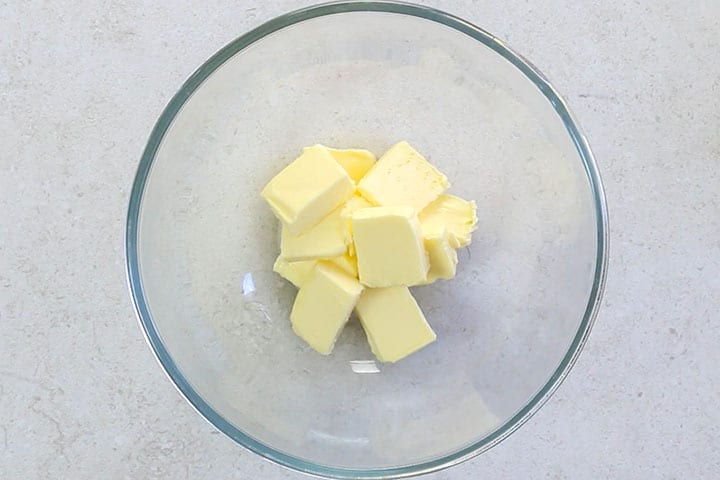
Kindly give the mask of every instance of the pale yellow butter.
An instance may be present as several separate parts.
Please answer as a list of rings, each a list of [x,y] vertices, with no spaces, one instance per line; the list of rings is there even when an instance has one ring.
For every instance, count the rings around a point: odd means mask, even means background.
[[[437,235],[444,230],[448,233],[451,246],[456,249],[470,245],[472,232],[477,228],[476,205],[474,201],[468,201],[452,195],[442,194],[418,214],[425,235]]]
[[[276,260],[273,267],[274,271],[300,289],[304,285],[312,274],[319,261],[317,260],[296,261],[292,262],[288,261],[280,255]],[[356,259],[346,254],[340,256],[328,259],[327,262],[331,263],[352,277],[357,278],[358,274]]]
[[[311,275],[318,262],[315,260],[290,262],[288,261],[279,254],[273,266],[274,271],[300,289]]]
[[[448,179],[407,143],[403,141],[390,148],[376,163],[358,184],[358,191],[368,200],[375,205],[388,206],[395,206],[400,205],[409,206],[419,212],[446,190],[450,185]]]
[[[350,234],[352,232],[352,227],[351,218],[353,213],[360,209],[373,207],[373,205],[364,198],[358,195],[354,195],[350,197],[342,208],[342,216],[346,219]]]
[[[355,149],[334,149],[319,145],[305,148],[302,154],[268,183],[262,194],[282,223],[281,251],[272,269],[299,288],[290,316],[294,332],[319,353],[327,355],[331,352],[353,309],[357,311],[372,351],[381,362],[396,362],[434,341],[436,337],[407,286],[428,284],[440,279],[450,279],[455,276],[458,262],[456,249],[468,245],[477,223],[475,203],[444,193],[449,186],[448,179],[406,142],[400,142],[387,151],[378,161],[370,151]]]
[[[342,270],[346,273],[356,278],[358,277],[358,272],[357,259],[353,257],[346,253],[346,254],[341,256],[330,259],[329,261]]]
[[[419,222],[413,208],[408,206],[395,206],[391,207],[374,207],[357,210],[352,216],[353,236],[357,258],[360,283],[375,288],[402,285],[415,285],[425,283],[429,266],[427,255],[424,246]]]
[[[458,261],[457,253],[450,243],[450,239],[448,234],[444,229],[438,234],[432,234],[424,238],[424,244],[429,256],[430,268],[428,272],[427,279],[428,284],[440,279],[452,279],[456,274],[456,269]]]
[[[354,195],[345,203],[341,214],[346,221],[346,234],[349,240],[348,251],[350,256],[355,256],[355,251],[354,244],[352,240],[352,214],[359,209],[372,207],[373,205],[359,195]]]
[[[269,204],[275,214],[284,224],[290,233],[297,235],[304,232],[316,224],[351,196],[355,188],[354,182],[328,151],[325,146],[315,145],[304,150],[302,155],[276,175],[264,188],[261,195]]]
[[[341,214],[342,209],[340,206],[304,233],[299,235],[293,235],[287,226],[283,224],[281,235],[281,254],[284,259],[291,262],[303,260],[327,259],[346,254],[347,245],[350,241],[347,231],[346,221]]]
[[[315,268],[312,275],[299,290],[290,315],[292,326],[295,333],[319,353],[326,355],[332,351],[337,338],[341,332],[358,300],[363,288],[354,277],[347,274],[335,266],[321,261]]]
[[[376,157],[372,152],[362,149],[340,149],[328,148],[328,150],[335,160],[343,167],[354,182],[358,183],[376,162]]]
[[[378,289],[366,289],[362,294],[356,305],[356,311],[368,338],[372,351],[379,360],[385,362],[395,362],[413,353],[434,341],[436,336],[407,287],[398,286]]]

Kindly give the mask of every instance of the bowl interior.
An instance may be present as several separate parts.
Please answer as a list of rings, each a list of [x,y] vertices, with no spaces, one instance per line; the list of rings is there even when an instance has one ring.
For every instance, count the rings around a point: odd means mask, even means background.
[[[169,125],[153,133],[157,146],[151,166],[139,175],[136,250],[139,278],[135,293],[146,307],[142,320],[156,335],[164,365],[205,415],[232,437],[268,456],[304,470],[323,472],[322,468],[370,471],[431,464],[462,452],[481,450],[499,432],[510,430],[557,379],[561,362],[567,361],[587,325],[587,313],[599,267],[597,191],[566,125],[545,93],[518,68],[487,45],[458,29],[463,26],[399,12],[325,10],[302,19],[285,17],[286,26],[269,34],[270,26],[225,49],[225,57],[252,39],[256,41],[226,59],[218,57],[196,75],[209,75],[185,101],[182,94],[173,101],[181,106]],[[278,222],[258,195],[264,184],[308,144],[368,148],[378,154],[404,138],[450,178],[451,192],[477,202],[479,226],[471,246],[461,252],[457,278],[413,291],[438,337],[434,344],[398,364],[380,364],[373,374],[372,355],[359,325],[354,319],[341,336],[331,357],[319,356],[294,335],[287,320],[296,290],[271,271],[278,248]]]

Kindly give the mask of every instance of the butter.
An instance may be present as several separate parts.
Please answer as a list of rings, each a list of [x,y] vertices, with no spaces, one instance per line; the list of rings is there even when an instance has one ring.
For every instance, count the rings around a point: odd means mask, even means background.
[[[310,277],[299,290],[290,315],[292,327],[296,334],[310,345],[315,350],[324,355],[331,353],[337,338],[345,325],[363,289],[356,279],[348,275],[333,265],[321,261],[316,267]]]
[[[383,362],[395,362],[413,353],[434,341],[436,336],[407,287],[398,286],[378,289],[366,289],[362,294],[356,305],[356,311],[367,336],[371,348],[377,359]]]
[[[419,217],[424,235],[437,235],[445,229],[448,234],[452,248],[461,248],[470,244],[472,232],[477,228],[476,206],[474,201],[468,201],[452,195],[442,194],[419,213]]]
[[[272,269],[282,277],[289,281],[298,288],[301,288],[306,282],[313,272],[318,262],[315,260],[290,262],[288,261],[280,255],[276,259]]]
[[[376,162],[376,157],[372,152],[362,149],[340,149],[328,148],[329,152],[333,157],[346,171],[352,180],[356,183],[360,181]]]
[[[343,207],[342,212],[342,216],[346,219],[347,223],[350,233],[352,233],[352,227],[351,218],[353,213],[361,209],[373,207],[373,205],[364,198],[358,195],[354,195],[349,198]]]
[[[300,288],[305,284],[312,274],[319,261],[317,260],[295,261],[289,261],[279,254],[273,266],[273,270],[298,288]],[[328,262],[354,278],[358,278],[357,260],[346,253],[346,254],[326,260]]]
[[[281,257],[290,262],[333,258],[345,254],[347,250],[347,245],[350,241],[345,220],[341,215],[342,208],[340,206],[304,233],[299,235],[293,235],[287,226],[283,224],[281,235]]]
[[[358,278],[358,271],[357,260],[353,257],[346,253],[346,254],[341,256],[330,259],[329,262],[333,264],[342,270],[349,275],[353,276],[354,278]]]
[[[446,190],[450,186],[447,178],[426,160],[406,142],[402,141],[390,148],[376,163],[358,184],[358,191],[368,200],[375,205],[388,206],[395,206],[400,205],[409,206],[419,212]]]
[[[379,361],[396,362],[433,342],[437,338],[407,287],[432,283],[439,279],[452,279],[456,274],[458,259],[456,249],[468,245],[477,223],[475,203],[444,193],[449,187],[448,179],[406,142],[399,142],[378,159],[368,150],[330,148],[320,145],[304,148],[302,155],[280,172],[266,185],[261,194],[281,222],[281,251],[273,266],[273,270],[296,286],[298,291],[290,316],[293,331],[314,349],[324,355],[331,353],[337,339],[355,308],[371,349]]]
[[[366,286],[375,288],[402,285],[415,285],[425,283],[429,266],[418,219],[413,208],[408,206],[394,206],[392,207],[374,207],[357,210],[352,216],[352,227],[360,282]]]
[[[318,145],[304,149],[303,154],[277,174],[264,188],[261,195],[268,203],[277,217],[282,221],[289,232],[295,235],[301,234],[316,224],[352,195],[356,186],[345,170],[335,160],[325,147]]]
[[[427,277],[427,284],[431,283],[439,279],[452,279],[456,274],[456,269],[458,261],[457,253],[450,243],[450,236],[444,229],[438,234],[432,234],[424,238],[425,247],[429,257],[430,267]]]
[[[374,206],[362,197],[358,195],[353,195],[345,204],[341,213],[346,222],[346,234],[349,239],[352,239],[352,222],[351,217],[354,212],[362,208],[368,208]],[[355,256],[354,242],[350,241],[348,247],[348,252],[351,256]]]

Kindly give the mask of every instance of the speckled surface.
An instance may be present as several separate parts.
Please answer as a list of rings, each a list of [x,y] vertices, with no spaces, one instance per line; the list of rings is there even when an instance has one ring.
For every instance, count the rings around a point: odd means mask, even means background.
[[[214,51],[254,25],[309,2],[279,1],[261,6],[247,2],[77,2],[58,1],[45,3],[9,2],[0,9],[0,273],[0,478],[294,479],[303,477],[261,460],[218,433],[188,406],[161,372],[140,333],[126,291],[123,261],[123,225],[130,184],[145,140],[163,106],[186,77]],[[720,291],[720,173],[720,5],[716,2],[576,2],[556,0],[546,2],[437,1],[432,3],[490,30],[534,62],[565,95],[593,145],[605,182],[611,218],[611,254],[606,295],[592,335],[574,370],[547,405],[508,440],[479,458],[427,478],[442,479],[480,478],[714,478],[720,468],[720,359],[718,319]]]

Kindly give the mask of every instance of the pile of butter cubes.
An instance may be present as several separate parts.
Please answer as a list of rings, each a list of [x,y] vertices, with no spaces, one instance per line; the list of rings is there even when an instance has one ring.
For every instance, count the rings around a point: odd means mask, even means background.
[[[450,185],[448,179],[405,141],[392,146],[378,161],[368,150],[341,150],[318,145],[305,148],[302,154],[273,178],[260,193],[282,224],[281,250],[273,270],[299,288],[290,317],[294,332],[320,354],[329,354],[354,308],[366,333],[372,351],[379,361],[395,362],[433,342],[436,337],[408,288],[454,277],[458,260],[456,249],[469,245],[477,222],[475,203],[444,193]]]

